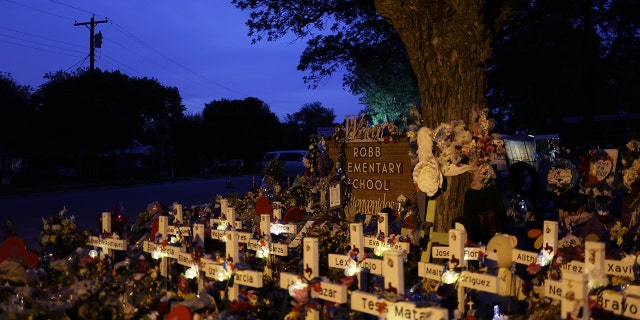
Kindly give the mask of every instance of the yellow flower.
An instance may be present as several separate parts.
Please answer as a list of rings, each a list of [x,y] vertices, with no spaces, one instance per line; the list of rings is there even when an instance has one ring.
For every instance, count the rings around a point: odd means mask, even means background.
[[[49,238],[49,242],[52,243],[56,243],[57,235],[53,234],[54,235],[50,235]]]

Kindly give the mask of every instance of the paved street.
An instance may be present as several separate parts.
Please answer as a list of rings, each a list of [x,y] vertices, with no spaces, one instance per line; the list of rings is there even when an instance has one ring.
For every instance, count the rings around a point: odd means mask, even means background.
[[[177,202],[187,206],[208,203],[218,195],[227,196],[233,193],[237,193],[242,196],[251,188],[252,175],[243,176],[231,177],[232,188],[228,188],[228,178],[208,179],[199,179],[150,185],[117,188],[104,188],[95,190],[60,192],[23,196],[0,197],[0,205],[1,231],[4,236],[4,223],[7,218],[11,219],[19,236],[24,239],[29,249],[39,250],[37,239],[42,226],[42,218],[48,217],[53,213],[58,213],[65,205],[71,214],[75,215],[80,230],[86,230],[97,231],[97,217],[103,212],[109,211],[114,204],[122,205],[126,216],[133,222],[139,213],[145,211],[148,204],[157,200],[167,206]],[[259,177],[255,176],[256,182],[259,186]]]

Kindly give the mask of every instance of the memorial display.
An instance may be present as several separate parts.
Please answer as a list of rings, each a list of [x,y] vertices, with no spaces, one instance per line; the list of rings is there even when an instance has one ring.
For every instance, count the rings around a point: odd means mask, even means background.
[[[40,252],[27,251],[21,238],[8,236],[0,247],[0,278],[4,284],[0,292],[0,315],[10,319],[464,319],[602,319],[618,317],[640,320],[640,186],[640,142],[633,140],[618,149],[596,149],[570,157],[559,154],[535,164],[513,165],[507,181],[511,193],[499,194],[495,185],[498,174],[492,161],[504,154],[504,142],[493,131],[493,121],[487,118],[487,110],[476,110],[469,125],[459,120],[433,128],[410,126],[401,131],[395,125],[370,126],[363,117],[348,118],[330,137],[313,136],[305,159],[306,173],[289,180],[282,176],[278,162],[270,163],[261,184],[244,193],[225,197],[213,194],[210,203],[166,205],[153,200],[135,216],[128,216],[115,205],[110,212],[97,213],[98,233],[77,229],[74,213],[62,206],[58,213],[41,219]],[[437,198],[448,177],[464,174],[474,175],[464,217],[446,231],[447,242],[424,246],[430,236],[416,194],[421,191],[431,199]],[[485,203],[485,198],[497,196],[505,207]]]

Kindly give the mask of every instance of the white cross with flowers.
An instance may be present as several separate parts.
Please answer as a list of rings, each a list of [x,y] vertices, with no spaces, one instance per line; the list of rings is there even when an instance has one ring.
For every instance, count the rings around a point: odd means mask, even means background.
[[[161,236],[157,239],[155,239],[156,234],[151,236],[154,237],[153,241],[145,241],[143,244],[143,251],[151,254],[152,258],[161,260],[159,268],[162,276],[167,276],[168,262],[166,258],[177,258],[178,252],[182,251],[181,248],[170,246],[168,242],[168,216],[158,216],[158,234]]]
[[[378,215],[378,234],[372,237],[368,236],[364,237],[364,245],[365,247],[374,249],[374,253],[378,256],[382,256],[384,251],[391,249],[399,250],[406,253],[410,252],[411,239],[409,235],[389,235],[388,218],[388,213],[384,212],[380,212]]]
[[[184,221],[183,206],[177,203],[172,204],[174,216],[174,223],[178,223],[175,225],[169,224],[167,230],[167,235],[171,243],[175,243],[179,241],[184,241],[184,234],[188,235],[191,231],[191,227]]]
[[[361,291],[352,291],[350,299],[351,310],[360,312],[377,316],[381,319],[448,319],[448,309],[430,307],[420,308],[414,303],[407,301],[391,301],[378,294],[374,294]],[[398,250],[391,249],[385,251],[383,254],[382,266],[384,275],[385,291],[394,293],[400,295],[404,295],[404,253]]]
[[[309,292],[308,288],[309,284],[301,279],[303,277],[306,279],[313,279],[319,276],[319,262],[318,239],[310,237],[303,238],[303,272],[301,275],[282,272],[280,274],[280,287],[287,290],[291,296],[298,294],[304,295]],[[320,314],[316,310],[308,309],[306,315],[306,320],[320,320]]]
[[[235,215],[235,208],[224,205],[223,208],[224,211],[222,211],[224,218],[218,219],[214,218],[210,219],[210,226],[216,228],[212,228],[212,232],[215,230],[223,231],[228,230],[237,230],[242,229],[242,221],[237,221]]]
[[[350,223],[349,227],[350,241],[350,250],[347,255],[333,254],[328,254],[328,263],[330,267],[345,269],[345,275],[350,276],[360,273],[362,269],[368,269],[373,274],[382,274],[382,260],[378,259],[367,259],[364,250],[364,244],[363,227],[362,223]]]
[[[112,235],[111,222],[111,217],[112,217],[110,212],[102,212],[102,236],[92,236],[88,237],[87,241],[87,245],[101,248],[105,254],[112,256],[112,250],[125,251],[127,250],[127,243],[126,239],[120,239],[118,235],[114,233]],[[100,253],[94,252],[93,251],[89,253],[94,258]]]
[[[630,255],[621,260],[605,259],[605,244],[600,242],[593,242],[587,241],[585,244],[585,269],[589,276],[589,286],[598,287],[606,285],[609,280],[602,278],[606,275],[625,277],[632,279],[635,277],[633,267],[636,262],[637,256]],[[617,292],[610,290],[604,290],[598,297],[598,303],[606,310],[611,312],[616,315],[634,319],[640,319],[640,286],[627,284],[622,284],[622,292]]]
[[[212,278],[218,281],[230,280],[233,276],[233,285],[228,287],[228,296],[230,301],[238,300],[239,290],[239,285],[241,285],[255,288],[259,288],[263,286],[263,274],[261,271],[247,270],[241,270],[235,267],[240,260],[239,245],[239,232],[231,230],[226,232],[226,239],[225,243],[226,249],[226,257],[217,260],[203,259],[203,266],[206,277]]]
[[[553,299],[561,301],[561,311],[560,315],[562,319],[566,319],[565,317],[570,316],[576,320],[581,313],[580,319],[586,320],[590,318],[590,311],[588,303],[589,299],[588,274],[586,269],[597,270],[595,273],[601,273],[604,261],[604,244],[590,241],[585,242],[586,251],[595,252],[596,248],[602,248],[602,255],[594,256],[588,261],[583,262],[575,261],[563,264],[562,269],[562,278],[559,280],[545,279],[543,286],[544,296]],[[541,254],[542,263],[545,263],[545,248],[543,247]],[[547,238],[543,242],[547,244]]]

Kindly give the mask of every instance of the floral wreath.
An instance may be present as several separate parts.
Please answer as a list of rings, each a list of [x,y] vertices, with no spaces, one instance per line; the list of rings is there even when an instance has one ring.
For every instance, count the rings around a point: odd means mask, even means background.
[[[543,172],[544,181],[546,181],[546,189],[558,196],[559,196],[565,193],[569,190],[573,188],[578,180],[578,175],[576,166],[570,161],[566,159],[556,159],[548,165]]]

